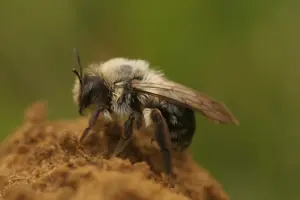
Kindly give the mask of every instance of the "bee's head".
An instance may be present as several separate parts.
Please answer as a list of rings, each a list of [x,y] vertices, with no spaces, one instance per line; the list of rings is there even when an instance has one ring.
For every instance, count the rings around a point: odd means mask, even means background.
[[[89,75],[83,74],[83,71],[79,56],[77,51],[75,48],[75,53],[77,61],[77,63],[79,67],[79,71],[73,68],[73,72],[76,76],[79,82],[79,87],[76,88],[77,98],[77,100],[79,108],[79,112],[82,116],[83,115],[83,111],[87,108],[93,106],[107,108],[109,105],[110,92],[105,81],[102,77],[93,75]]]

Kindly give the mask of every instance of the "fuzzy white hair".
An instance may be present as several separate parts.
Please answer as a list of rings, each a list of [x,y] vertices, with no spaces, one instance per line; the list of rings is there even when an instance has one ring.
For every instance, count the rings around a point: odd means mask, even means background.
[[[103,63],[98,64],[94,63],[89,66],[86,70],[86,73],[90,75],[100,76],[109,84],[111,84],[119,80],[128,80],[133,78],[134,77],[142,77],[143,79],[144,80],[151,81],[162,78],[163,74],[161,71],[156,71],[152,69],[149,68],[150,64],[147,61],[139,59],[116,58],[113,58]]]
[[[77,105],[79,104],[79,100],[80,88],[81,87],[80,84],[79,80],[76,76],[75,81],[72,89],[73,99],[73,100],[76,104]]]
[[[130,105],[125,104],[119,105],[117,102],[123,92],[123,88],[115,88],[113,84],[119,81],[125,81],[130,80],[135,77],[139,77],[143,81],[158,83],[164,81],[164,75],[161,71],[155,70],[149,68],[150,65],[147,61],[139,59],[114,58],[102,63],[93,63],[88,66],[82,73],[93,76],[101,76],[113,92],[112,103],[112,109],[115,114],[120,117],[128,115],[131,111]],[[73,95],[73,99],[76,104],[79,104],[78,99],[80,91],[80,84],[78,79],[76,78],[72,91]],[[102,115],[104,119],[109,121],[113,119],[115,115],[111,115],[111,114],[107,112]],[[145,110],[144,113],[147,126],[151,124],[149,116],[149,110]],[[143,94],[138,97],[141,101],[146,101],[149,95]]]

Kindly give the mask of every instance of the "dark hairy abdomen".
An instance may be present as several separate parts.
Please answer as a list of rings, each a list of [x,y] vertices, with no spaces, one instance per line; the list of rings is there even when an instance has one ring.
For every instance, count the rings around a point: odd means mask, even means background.
[[[170,103],[166,101],[158,101],[160,102],[155,101],[155,104],[152,104],[153,108],[158,108],[162,114],[165,119],[169,129],[170,138],[172,143],[175,150],[179,150],[180,151],[185,149],[190,146],[191,143],[195,132],[196,126],[195,114],[193,110]]]

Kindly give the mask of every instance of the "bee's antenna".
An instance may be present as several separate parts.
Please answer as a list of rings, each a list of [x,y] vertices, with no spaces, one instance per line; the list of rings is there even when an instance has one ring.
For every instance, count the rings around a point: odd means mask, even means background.
[[[83,79],[82,81],[83,77],[83,69],[81,63],[79,54],[76,48],[74,48],[74,52],[77,62],[77,64],[79,68],[79,73],[74,67],[72,70],[74,74],[75,72],[75,74],[78,78],[81,85],[82,85]]]
[[[80,57],[77,49],[75,48],[74,47],[74,51],[77,62],[77,64],[79,68],[79,72],[80,72],[79,74],[82,78],[83,74],[83,69],[81,63]]]
[[[72,71],[77,77],[79,80],[81,86],[82,84],[82,80],[79,73],[78,72],[74,67],[72,70]]]

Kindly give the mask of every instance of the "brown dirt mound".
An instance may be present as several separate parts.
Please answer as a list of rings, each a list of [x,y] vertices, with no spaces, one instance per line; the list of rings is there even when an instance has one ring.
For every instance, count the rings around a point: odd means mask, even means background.
[[[166,179],[161,172],[163,171],[160,152],[156,143],[151,143],[150,134],[136,133],[132,143],[119,158],[109,158],[108,156],[114,148],[120,136],[120,128],[118,124],[98,124],[92,133],[84,140],[83,150],[79,150],[77,140],[87,123],[87,118],[82,118],[66,121],[51,121],[47,120],[46,102],[37,102],[26,110],[24,124],[1,143],[0,150],[0,195],[1,199],[26,200],[37,199],[54,200],[58,199],[91,200],[95,199],[116,200],[128,199],[132,200],[161,199],[186,200],[190,199],[197,200],[213,199],[218,200],[228,200],[229,198],[218,183],[211,177],[207,171],[199,167],[188,152],[174,154],[174,176],[175,188],[166,187]]]

